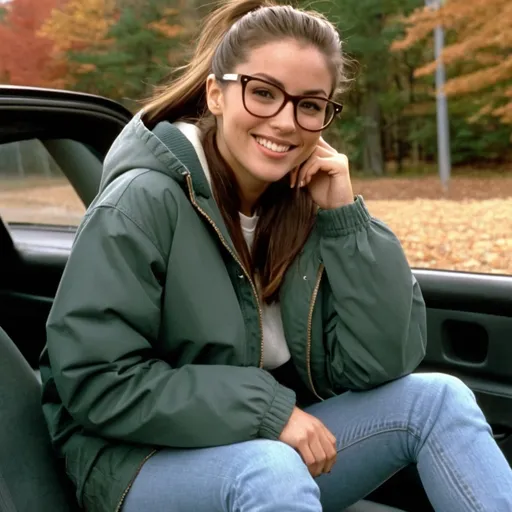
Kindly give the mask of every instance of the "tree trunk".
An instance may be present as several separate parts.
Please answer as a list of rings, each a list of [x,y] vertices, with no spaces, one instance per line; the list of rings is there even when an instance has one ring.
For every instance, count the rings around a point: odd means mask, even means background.
[[[421,150],[420,145],[417,139],[415,139],[412,143],[411,154],[411,158],[413,166],[416,168],[419,166],[420,160],[421,159],[420,152]],[[413,128],[415,132],[417,131],[418,127],[418,122],[416,119],[412,121]]]
[[[421,151],[420,145],[416,137],[411,144],[411,157],[412,163],[414,168],[417,168],[419,165],[421,157],[420,153]],[[410,65],[409,66],[408,80],[409,84],[409,104],[411,105],[415,103],[415,86],[414,67]],[[411,125],[412,124],[413,131],[416,135],[419,125],[418,118],[415,117],[410,120]]]
[[[384,175],[384,162],[382,149],[381,130],[381,122],[380,107],[376,91],[368,90],[364,98],[363,109],[362,109],[365,122],[363,133],[364,138],[363,145],[363,166],[365,171],[378,176]]]

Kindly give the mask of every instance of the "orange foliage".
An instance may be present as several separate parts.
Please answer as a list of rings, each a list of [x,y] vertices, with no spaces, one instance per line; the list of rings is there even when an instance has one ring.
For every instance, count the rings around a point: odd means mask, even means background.
[[[185,28],[180,25],[169,25],[164,19],[148,24],[148,28],[155,31],[168,38],[172,39],[177,37],[185,32]]]
[[[511,0],[447,0],[438,11],[428,8],[417,9],[406,21],[407,31],[404,39],[394,42],[393,50],[405,49],[430,36],[438,23],[456,36],[456,42],[445,47],[442,56],[443,62],[448,65],[455,63],[465,63],[470,70],[446,82],[445,91],[449,95],[473,93],[485,91],[494,86],[497,93],[490,93],[490,104],[483,108],[505,122],[512,123],[512,100],[503,105],[504,98],[510,98],[504,86],[509,84],[512,77],[512,4]],[[435,71],[436,63],[432,62],[416,70],[416,76],[428,75]],[[485,109],[491,105],[495,107]]]
[[[66,52],[72,50],[78,51],[99,46],[103,47],[108,46],[107,34],[109,29],[116,22],[115,0],[68,0],[62,9],[54,10],[49,18],[42,27],[40,33],[52,41],[54,45],[54,50],[58,52]]]
[[[68,58],[68,51],[81,51],[100,52],[107,51],[111,43],[107,36],[109,30],[116,20],[115,0],[67,0],[60,9],[54,9],[39,31],[39,35],[52,42],[52,56],[55,62],[60,64],[61,78],[59,86],[64,88],[73,86],[77,76],[86,74],[96,70],[95,66],[91,64],[80,64]]]
[[[55,79],[58,69],[52,57],[52,42],[46,37],[39,34],[39,29],[53,10],[61,5],[63,0],[14,0],[6,5],[7,13],[5,19],[0,25],[0,82],[4,81],[14,85],[37,86],[43,86],[52,87],[57,85]]]

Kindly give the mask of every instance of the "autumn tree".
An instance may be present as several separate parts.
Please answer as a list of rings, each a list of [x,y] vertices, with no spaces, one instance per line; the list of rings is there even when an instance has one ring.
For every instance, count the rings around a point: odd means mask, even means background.
[[[61,63],[63,88],[76,88],[81,76],[93,72],[97,69],[93,64],[80,62],[71,57],[75,54],[86,52],[97,54],[107,53],[112,42],[108,37],[108,31],[115,22],[116,13],[114,0],[68,0],[59,9],[55,9],[47,19],[41,28],[39,34],[52,42],[52,55],[55,61]]]
[[[3,5],[0,14],[0,82],[4,82],[17,85],[34,86],[55,86],[55,69],[52,54],[52,41],[43,35],[39,34],[39,29],[54,9],[62,5],[62,0],[10,0],[12,1]]]
[[[480,116],[492,115],[504,123],[512,123],[512,2],[508,0],[448,0],[437,10],[426,8],[419,9],[406,19],[408,27],[405,37],[394,44],[393,49],[400,50],[409,48],[431,35],[436,25],[440,24],[448,31],[448,43],[441,57],[452,73],[444,88],[448,96],[471,96],[479,108],[471,118],[476,121]],[[435,72],[436,62],[430,62],[416,70],[416,76],[424,76]]]
[[[54,12],[42,29],[42,34],[54,41],[54,51],[66,58],[69,64],[69,85],[75,89],[103,95],[128,103],[138,99],[147,93],[150,86],[161,80],[181,54],[175,51],[186,31],[182,18],[181,1],[155,0],[70,0],[63,8]]]
[[[148,94],[153,87],[169,74],[170,69],[178,65],[182,55],[180,43],[187,34],[180,18],[181,12],[179,8],[179,3],[166,0],[147,0],[143,6],[134,5],[123,9],[117,22],[111,29],[110,34],[115,42],[109,55],[104,56],[103,60],[96,62],[100,69],[107,69],[108,73],[105,79],[117,96],[128,102],[140,99]]]

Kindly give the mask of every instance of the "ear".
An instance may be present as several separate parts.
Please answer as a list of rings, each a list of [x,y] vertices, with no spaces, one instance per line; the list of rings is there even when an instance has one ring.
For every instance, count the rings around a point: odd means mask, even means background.
[[[219,83],[213,74],[211,74],[207,77],[206,86],[206,96],[207,104],[208,108],[213,115],[218,116],[222,114],[223,106],[223,94],[222,89]]]

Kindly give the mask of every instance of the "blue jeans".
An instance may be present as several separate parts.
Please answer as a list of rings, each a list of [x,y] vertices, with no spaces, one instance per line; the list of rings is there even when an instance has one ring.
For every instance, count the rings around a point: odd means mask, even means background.
[[[261,439],[225,446],[202,449],[163,449],[146,462],[126,497],[123,512],[277,512],[338,512],[364,497],[399,470],[412,463],[416,464],[428,497],[436,511],[463,512],[512,512],[512,470],[493,439],[489,427],[470,390],[459,379],[441,374],[414,374],[369,391],[347,393],[309,407],[306,411],[321,419],[337,438],[338,457],[331,473],[313,479],[296,451],[283,443]]]

